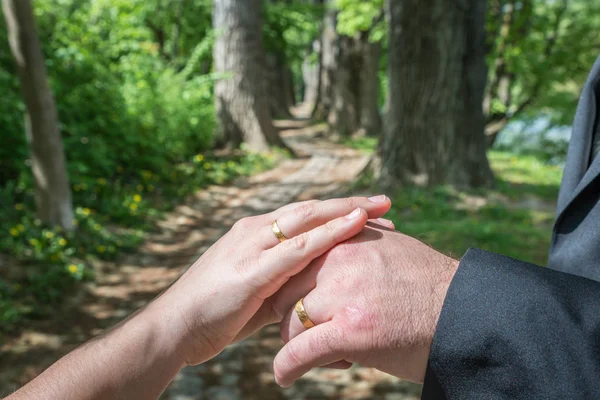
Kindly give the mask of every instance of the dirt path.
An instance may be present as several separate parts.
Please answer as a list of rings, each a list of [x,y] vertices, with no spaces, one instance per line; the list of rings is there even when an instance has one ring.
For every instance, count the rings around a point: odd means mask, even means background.
[[[152,299],[180,274],[236,221],[243,217],[267,212],[287,203],[312,198],[326,198],[345,193],[347,185],[366,167],[368,160],[363,154],[318,137],[323,127],[308,126],[307,121],[281,121],[277,123],[286,141],[300,154],[299,158],[285,161],[272,170],[226,187],[215,186],[201,191],[171,213],[160,223],[159,232],[150,236],[138,253],[129,256],[118,265],[110,266],[100,272],[96,283],[66,310],[61,311],[56,319],[34,322],[30,329],[0,347],[0,395],[8,393],[17,386],[30,380],[56,359],[90,337],[115,323]],[[161,398],[170,400],[223,399],[414,399],[418,398],[419,388],[370,369],[355,367],[348,371],[314,370],[290,389],[281,389],[273,382],[272,359],[282,345],[275,325],[226,350],[216,358],[200,366],[186,368],[176,378]]]

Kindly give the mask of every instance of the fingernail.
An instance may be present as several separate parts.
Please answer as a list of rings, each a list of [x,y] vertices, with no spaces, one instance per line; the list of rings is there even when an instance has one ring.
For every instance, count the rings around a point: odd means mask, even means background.
[[[379,218],[376,220],[382,223],[382,224],[387,225],[393,226],[395,224],[392,221],[384,218]]]
[[[368,198],[369,201],[376,203],[382,203],[386,201],[386,196],[384,195],[379,195],[377,196],[373,196]]]
[[[355,219],[360,216],[361,212],[361,209],[359,208],[355,208],[351,213],[346,216],[347,219]]]

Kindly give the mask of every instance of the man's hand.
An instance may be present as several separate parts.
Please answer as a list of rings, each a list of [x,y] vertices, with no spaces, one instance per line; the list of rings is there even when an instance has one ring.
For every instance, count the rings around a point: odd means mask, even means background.
[[[432,339],[445,296],[458,265],[457,261],[434,250],[417,240],[395,231],[371,225],[353,239],[337,246],[287,283],[274,298],[275,312],[288,313],[281,324],[282,339],[287,343],[274,360],[274,369],[279,385],[288,386],[312,368],[326,365],[340,367],[356,362],[414,382],[423,382]],[[294,303],[303,296],[305,309],[316,327],[306,330],[293,309]]]

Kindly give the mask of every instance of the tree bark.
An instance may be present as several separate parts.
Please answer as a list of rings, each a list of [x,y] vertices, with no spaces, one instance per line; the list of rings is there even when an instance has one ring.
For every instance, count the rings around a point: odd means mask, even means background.
[[[267,54],[267,60],[269,77],[268,82],[269,101],[271,114],[274,118],[288,118],[291,116],[290,109],[292,105],[289,101],[289,93],[286,92],[287,86],[286,78],[287,67],[281,57],[275,54]]]
[[[302,72],[304,84],[303,103],[310,105],[314,108],[317,103],[320,86],[320,74],[321,70],[320,65],[320,56],[321,52],[320,47],[320,40],[312,45],[314,50],[318,54],[319,60],[317,63],[313,62],[308,58],[312,53],[307,53],[307,59],[304,60],[302,66]]]
[[[328,7],[324,17],[322,34],[320,48],[320,77],[318,97],[317,101],[313,110],[313,118],[317,120],[325,120],[329,114],[333,104],[333,92],[336,70],[336,50],[338,35],[336,31],[337,14],[332,5],[332,1],[329,0],[324,3]]]
[[[466,187],[479,187],[493,185],[493,176],[486,155],[484,139],[484,120],[482,108],[483,95],[486,81],[486,67],[484,57],[485,0],[463,0],[460,7],[445,0],[408,0],[402,1],[386,0],[386,12],[390,28],[389,41],[389,107],[382,150],[381,184],[386,187],[409,183],[425,185],[450,184]]]
[[[294,85],[294,77],[293,72],[290,66],[286,65],[283,71],[283,90],[285,94],[286,100],[287,105],[288,103],[288,109],[296,105],[296,97]]]
[[[260,0],[215,0],[213,12],[213,25],[217,35],[213,51],[216,72],[230,75],[216,82],[215,89],[216,112],[220,127],[220,143],[236,147],[244,141],[252,151],[264,151],[271,145],[286,147],[272,123],[267,93],[268,74],[266,70],[266,60],[263,44],[261,24],[262,16],[262,4]]]
[[[379,96],[380,92],[379,73],[379,65],[381,53],[381,43],[377,42],[373,43],[369,41],[369,32],[363,32],[359,40],[361,61],[359,95],[358,99],[359,103],[359,133],[373,136],[381,134],[382,126],[382,121],[379,109]]]
[[[36,32],[34,16],[30,0],[3,0],[2,4],[9,34],[10,47],[16,62],[26,108],[25,119],[26,134],[31,154],[32,170],[36,189],[35,196],[38,218],[47,224],[60,226],[67,230],[73,230],[73,212],[70,186],[66,166],[66,162],[61,135],[58,126],[58,119],[56,105],[48,81],[47,73],[39,40]]]
[[[360,80],[362,65],[361,52],[357,51],[356,40],[350,37],[340,35],[337,42],[338,46],[335,63],[336,67],[335,74],[335,80],[333,90],[333,104],[328,117],[328,122],[330,130],[342,136],[349,136],[357,132],[359,127],[359,98]]]

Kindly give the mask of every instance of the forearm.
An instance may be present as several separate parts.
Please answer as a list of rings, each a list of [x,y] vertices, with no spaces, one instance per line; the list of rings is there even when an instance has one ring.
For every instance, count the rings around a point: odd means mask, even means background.
[[[178,350],[178,338],[182,337],[181,332],[172,331],[167,310],[163,310],[154,305],[137,313],[98,338],[93,339],[58,361],[25,387],[7,398],[11,400],[37,398],[52,399],[144,399],[157,398],[185,363],[184,358]]]

